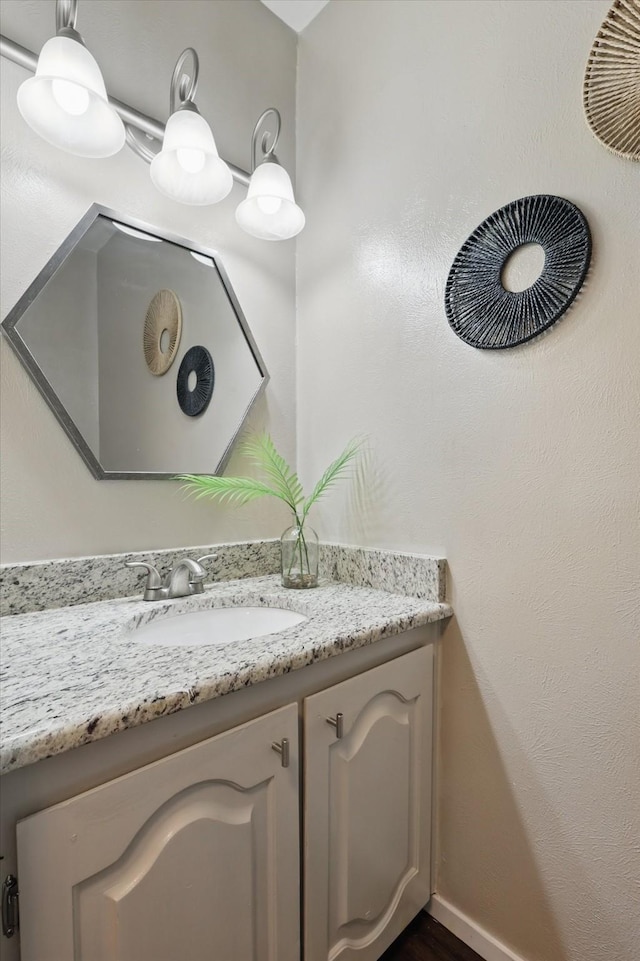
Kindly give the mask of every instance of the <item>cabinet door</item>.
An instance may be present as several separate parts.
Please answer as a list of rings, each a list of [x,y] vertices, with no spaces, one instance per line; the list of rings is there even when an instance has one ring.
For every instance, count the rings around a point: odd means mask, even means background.
[[[19,822],[17,830],[21,918],[22,961],[299,961],[299,890],[298,705],[290,706],[175,754]],[[286,768],[271,744],[289,738],[291,760]]]
[[[305,961],[356,961],[373,961],[381,954],[430,898],[430,871],[433,649],[429,647],[419,649],[305,700]],[[327,721],[342,713],[342,732]]]

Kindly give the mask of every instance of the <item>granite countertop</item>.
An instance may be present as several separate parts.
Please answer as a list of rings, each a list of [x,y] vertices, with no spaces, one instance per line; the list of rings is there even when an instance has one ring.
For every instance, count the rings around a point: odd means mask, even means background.
[[[2,691],[0,761],[1,774],[195,704],[209,700],[376,641],[451,616],[452,610],[446,603],[369,588],[328,582],[313,590],[299,592],[283,589],[275,575],[220,582],[194,597],[149,603],[136,598],[105,600],[2,618]],[[155,618],[210,607],[240,605],[282,607],[307,615],[306,621],[284,631],[249,640],[213,647],[158,647],[143,645],[129,635],[135,628]]]

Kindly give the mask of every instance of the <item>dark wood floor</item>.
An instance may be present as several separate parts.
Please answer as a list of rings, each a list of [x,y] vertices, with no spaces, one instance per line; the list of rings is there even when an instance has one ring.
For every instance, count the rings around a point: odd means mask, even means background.
[[[421,912],[418,916],[384,954],[379,961],[482,961],[479,955],[452,934],[447,929],[425,912]]]

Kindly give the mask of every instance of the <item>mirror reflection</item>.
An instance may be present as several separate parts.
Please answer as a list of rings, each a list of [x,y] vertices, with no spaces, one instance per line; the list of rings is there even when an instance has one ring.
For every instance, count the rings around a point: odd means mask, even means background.
[[[92,472],[97,478],[164,477],[179,473],[219,473],[225,465],[234,440],[269,377],[218,255],[97,206],[91,209],[3,322],[5,334]]]

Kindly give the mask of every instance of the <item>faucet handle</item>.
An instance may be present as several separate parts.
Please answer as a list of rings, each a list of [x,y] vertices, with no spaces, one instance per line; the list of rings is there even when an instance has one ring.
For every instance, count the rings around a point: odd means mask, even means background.
[[[163,586],[160,574],[154,566],[145,562],[125,562],[125,566],[129,568],[144,568],[147,572],[147,576],[145,584],[144,600],[155,600],[160,599]]]
[[[156,588],[162,586],[162,581],[159,573],[153,565],[145,562],[125,562],[125,566],[129,568],[144,568],[147,572],[147,581],[146,586],[149,588]]]
[[[197,559],[197,563],[202,565],[202,562],[208,559],[217,559],[218,555],[217,553],[209,553],[211,554],[206,554],[198,558]]]
[[[189,583],[191,593],[196,594],[203,593],[204,589],[204,583],[207,576],[207,572],[202,566],[202,562],[208,559],[215,559],[218,555],[214,553],[206,554],[198,558],[195,563],[202,569],[202,573],[198,575],[190,574]]]

